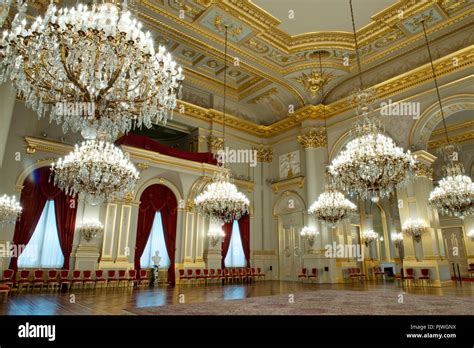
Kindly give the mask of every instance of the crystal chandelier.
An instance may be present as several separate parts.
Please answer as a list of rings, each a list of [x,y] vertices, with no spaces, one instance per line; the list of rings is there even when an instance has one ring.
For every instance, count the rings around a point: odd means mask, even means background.
[[[310,246],[313,246],[315,239],[315,237],[319,234],[316,230],[316,228],[312,227],[304,226],[301,231],[300,233],[301,237],[305,238]]]
[[[11,196],[3,195],[0,199],[0,224],[10,224],[15,223],[20,216],[22,211],[22,207],[20,205],[16,200],[15,196]]]
[[[219,167],[217,172],[214,176],[212,183],[208,184],[203,192],[195,198],[195,204],[197,212],[204,216],[221,221],[222,223],[237,220],[248,212],[250,202],[244,194],[238,191],[237,187],[231,182],[231,173],[220,160],[218,164]],[[226,80],[227,72],[227,51],[228,29],[226,25],[225,30],[224,72],[223,119],[223,144],[225,141],[226,101],[226,89],[227,85]]]
[[[309,208],[308,213],[313,214],[318,219],[334,227],[339,222],[347,218],[352,214],[356,212],[357,208],[356,205],[344,197],[344,195],[335,188],[332,182],[332,178],[327,175],[329,173],[326,173],[326,178],[329,182],[325,190]],[[326,142],[328,138],[327,125],[324,106],[323,108],[323,113]],[[321,53],[319,50],[319,59],[320,75],[322,76],[323,72],[322,70]],[[321,101],[324,97],[324,84],[322,84],[320,89],[321,91]],[[326,144],[326,157],[328,163],[329,161],[329,153],[328,144]]]
[[[89,7],[83,3],[71,8],[59,9],[51,2],[44,17],[38,16],[31,26],[26,25],[26,0],[15,17],[11,31],[5,31],[0,42],[0,81],[13,80],[15,87],[24,97],[27,105],[37,112],[38,116],[42,117],[49,113],[51,119],[62,125],[64,133],[69,129],[75,132],[88,125],[95,125],[98,130],[116,137],[119,132],[125,133],[135,126],[151,127],[153,121],[166,123],[168,112],[176,107],[176,96],[180,91],[184,77],[181,69],[161,45],[156,52],[150,33],[142,31],[142,24],[132,17],[127,8],[127,0],[120,6],[111,1]],[[93,112],[77,112],[77,104],[92,105]],[[68,105],[68,112],[64,112],[62,105]]]
[[[421,240],[422,235],[426,230],[426,226],[424,222],[422,220],[409,218],[403,225],[402,229],[405,234],[412,236],[415,241],[418,242]]]
[[[82,223],[78,228],[78,229],[83,235],[86,241],[90,242],[89,241],[96,237],[98,233],[102,232],[104,230],[104,226],[103,225],[100,221],[96,220],[87,220],[82,222]]]
[[[375,98],[375,92],[371,89],[363,89],[359,52],[352,8],[352,1],[350,1],[353,31],[359,75],[360,88],[353,93],[350,100],[358,115],[362,119],[356,123],[350,133],[353,138],[331,163],[329,169],[336,185],[351,194],[355,194],[364,199],[371,199],[376,201],[380,198],[390,196],[397,186],[404,184],[414,173],[415,165],[415,157],[411,155],[410,151],[405,152],[402,148],[397,146],[393,139],[383,134],[383,130],[380,121],[369,117],[371,105]]]
[[[77,195],[82,196],[90,205],[96,205],[106,200],[109,201],[115,198],[122,198],[126,192],[132,192],[139,178],[139,173],[126,155],[117,147],[111,143],[103,140],[92,139],[82,142],[80,146],[76,144],[74,151],[70,153],[53,164],[51,169],[54,180],[54,185],[58,187],[73,197]]]
[[[367,230],[362,233],[362,238],[366,246],[370,243],[377,240],[378,238],[378,234],[372,230]]]
[[[469,176],[464,175],[464,167],[462,163],[459,159],[459,155],[455,145],[451,144],[448,135],[445,117],[442,104],[431,52],[428,40],[424,21],[421,21],[423,29],[425,41],[430,60],[431,68],[437,94],[446,140],[446,145],[443,152],[444,160],[447,165],[445,168],[446,176],[439,181],[437,186],[430,194],[429,199],[429,203],[438,210],[441,214],[456,217],[463,218],[469,215],[474,215],[474,184]]]
[[[225,233],[222,229],[222,223],[219,219],[211,218],[210,225],[208,232],[208,236],[210,239],[211,244],[214,248],[217,245],[221,238],[225,237]]]
[[[3,25],[8,15],[12,1],[13,0],[0,0],[0,29]]]

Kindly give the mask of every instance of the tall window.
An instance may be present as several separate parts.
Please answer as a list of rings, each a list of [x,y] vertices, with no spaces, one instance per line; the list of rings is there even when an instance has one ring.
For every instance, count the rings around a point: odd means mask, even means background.
[[[64,262],[64,257],[60,246],[56,221],[55,207],[54,200],[48,200],[46,203],[34,232],[29,242],[18,259],[18,268],[59,268],[63,266]]]
[[[162,220],[160,212],[156,212],[155,215],[151,232],[145,248],[140,260],[141,268],[152,268],[154,264],[153,258],[158,250],[161,258],[159,268],[168,268],[170,265],[170,261],[166,247],[163,228]]]
[[[231,234],[231,238],[228,252],[224,261],[226,267],[246,267],[246,261],[243,249],[238,222],[234,220]]]

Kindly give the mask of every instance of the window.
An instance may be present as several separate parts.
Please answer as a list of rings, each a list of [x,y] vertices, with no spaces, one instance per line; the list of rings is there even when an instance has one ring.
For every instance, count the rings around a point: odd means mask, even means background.
[[[237,221],[234,221],[233,224],[229,249],[224,262],[226,267],[246,267],[246,261],[241,240],[240,233]]]
[[[170,261],[166,247],[163,228],[162,220],[160,212],[156,212],[151,232],[145,248],[140,260],[141,268],[153,268],[154,263],[153,258],[158,250],[161,258],[159,268],[168,268],[170,265]]]
[[[56,221],[54,200],[48,200],[46,203],[34,232],[29,242],[26,246],[23,252],[18,259],[18,268],[59,268],[63,266],[64,262],[64,257],[60,246]]]

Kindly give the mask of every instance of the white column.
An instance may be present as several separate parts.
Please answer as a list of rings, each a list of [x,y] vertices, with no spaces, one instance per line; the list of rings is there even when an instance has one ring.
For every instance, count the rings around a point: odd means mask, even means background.
[[[10,125],[13,113],[14,106],[16,98],[16,93],[11,84],[7,83],[8,84],[1,84],[0,87],[0,106],[1,104],[0,113],[0,169],[3,163],[3,159],[6,147]]]

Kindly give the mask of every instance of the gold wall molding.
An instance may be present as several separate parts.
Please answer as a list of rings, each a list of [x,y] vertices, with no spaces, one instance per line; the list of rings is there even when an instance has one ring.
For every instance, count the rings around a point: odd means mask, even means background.
[[[257,152],[257,161],[260,162],[267,163],[271,163],[273,160],[273,148],[270,146],[262,145],[262,146],[254,148]]]
[[[327,147],[327,141],[324,127],[315,127],[305,133],[297,136],[297,140],[305,149],[310,148]]]
[[[224,140],[222,137],[218,137],[212,134],[211,133],[208,137],[208,145],[209,151],[215,154],[220,150],[222,150],[224,147]]]
[[[280,190],[284,189],[295,188],[293,187],[299,188],[303,188],[305,180],[305,176],[297,176],[299,177],[295,177],[288,179],[281,180],[277,182],[272,183],[272,191],[277,194]]]

